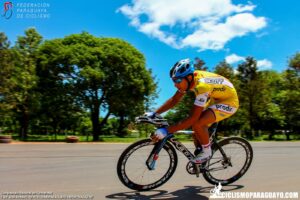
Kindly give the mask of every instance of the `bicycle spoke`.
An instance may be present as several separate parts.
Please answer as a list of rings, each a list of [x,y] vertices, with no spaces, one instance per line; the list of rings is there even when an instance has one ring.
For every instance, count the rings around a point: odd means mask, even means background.
[[[208,164],[211,166],[220,162],[224,160],[220,160],[213,163]]]
[[[209,172],[216,171],[224,170],[224,167],[219,167],[217,168],[212,168],[208,170]]]

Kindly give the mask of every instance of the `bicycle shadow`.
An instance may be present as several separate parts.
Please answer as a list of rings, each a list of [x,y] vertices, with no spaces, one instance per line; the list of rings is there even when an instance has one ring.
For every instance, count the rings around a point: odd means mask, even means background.
[[[209,187],[193,186],[184,186],[184,188],[171,192],[165,191],[167,190],[155,190],[143,192],[134,191],[130,192],[117,193],[108,195],[107,194],[106,198],[111,199],[120,199],[141,200],[162,199],[167,199],[171,200],[175,199],[177,200],[181,199],[198,200],[209,200],[208,196],[210,195],[210,190],[214,188],[214,186]],[[244,187],[243,185],[227,185],[229,186],[224,186],[222,187],[222,191],[226,192],[236,190],[238,190]],[[202,194],[206,194],[205,196]]]

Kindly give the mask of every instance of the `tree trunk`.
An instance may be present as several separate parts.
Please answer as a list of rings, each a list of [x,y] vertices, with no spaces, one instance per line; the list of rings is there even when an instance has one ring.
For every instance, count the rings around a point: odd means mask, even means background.
[[[255,124],[254,126],[254,121],[253,117],[254,119],[253,104],[251,96],[249,99],[249,116],[250,126],[250,130],[251,131],[247,132],[247,138],[249,139],[253,139],[253,133]]]
[[[99,141],[99,136],[100,132],[99,125],[99,120],[100,108],[102,96],[100,100],[98,98],[98,89],[94,89],[93,92],[92,102],[91,109],[92,127],[93,141]]]
[[[120,114],[119,124],[118,128],[117,133],[119,136],[124,137],[126,135],[126,131],[124,130],[125,126],[125,116],[122,114]]]
[[[268,138],[269,140],[273,140],[274,133],[275,132],[271,131]]]
[[[87,130],[86,132],[84,128],[84,132],[86,135],[86,142],[90,141],[89,140],[89,132]]]
[[[56,126],[54,129],[55,141],[57,141],[57,131]]]
[[[99,131],[102,132],[103,125],[104,126],[107,122],[109,115],[110,117],[110,112],[109,109],[106,115],[102,120],[99,125]]]
[[[290,132],[285,130],[284,133],[285,131],[286,139],[287,141],[291,140],[290,137]]]
[[[259,130],[254,130],[254,135],[255,137],[259,137]]]
[[[21,124],[20,131],[20,136],[21,140],[27,140],[28,129],[29,125],[29,115],[27,111],[23,111],[22,114],[21,118],[20,119],[20,126]]]
[[[52,120],[51,126],[53,131],[51,135],[51,139],[53,140],[53,133],[54,135],[54,141],[57,141],[57,134],[59,133],[58,128],[59,130],[59,120],[53,116],[52,117],[51,116]]]
[[[252,130],[251,129],[249,130],[245,130],[246,138],[250,140],[253,139]]]
[[[99,109],[94,109],[94,111],[92,113],[92,127],[93,141],[99,141]]]

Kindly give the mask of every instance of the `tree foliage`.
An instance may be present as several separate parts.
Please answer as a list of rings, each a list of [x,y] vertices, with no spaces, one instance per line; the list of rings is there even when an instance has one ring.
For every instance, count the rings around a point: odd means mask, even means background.
[[[20,125],[20,134],[21,138],[26,139],[28,130],[29,123],[29,119],[31,115],[34,111],[37,106],[35,89],[38,79],[36,75],[36,68],[37,50],[39,45],[42,41],[42,37],[35,29],[31,28],[25,31],[25,36],[18,37],[16,44],[13,48],[9,49],[2,32],[1,37],[4,42],[2,42],[2,48],[6,48],[3,53],[5,54],[1,62],[1,66],[4,61],[3,65],[5,70],[0,73],[5,73],[3,76],[5,80],[3,82],[4,85],[2,87],[4,100],[14,112],[14,116]]]
[[[122,135],[126,133],[124,129],[128,123],[127,119],[132,118],[138,114],[143,112],[145,104],[155,92],[156,84],[151,76],[151,72],[145,68],[145,60],[143,55],[136,49],[128,43],[122,40],[114,38],[97,38],[85,32],[84,33],[71,35],[59,40],[47,41],[41,48],[41,63],[47,71],[51,70],[56,72],[54,77],[59,84],[62,93],[67,92],[73,97],[78,105],[81,105],[90,112],[93,129],[94,140],[98,140],[100,132],[105,131],[102,129],[111,115],[116,116],[119,120],[119,125],[118,134]],[[51,58],[46,57],[50,52]],[[104,116],[100,121],[100,115]],[[64,87],[68,91],[63,91]]]

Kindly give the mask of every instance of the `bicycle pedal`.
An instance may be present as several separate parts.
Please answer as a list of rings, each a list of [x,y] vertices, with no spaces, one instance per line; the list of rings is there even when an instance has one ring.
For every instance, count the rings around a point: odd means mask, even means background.
[[[193,162],[189,161],[187,164],[186,169],[189,174],[193,175],[197,175],[197,177],[199,177],[199,173],[202,173],[204,170],[204,165],[202,168],[202,164],[194,164]],[[197,169],[195,167],[199,168],[198,169],[198,173],[197,174]]]
[[[195,166],[194,163],[193,163],[190,161],[189,161],[186,166],[186,169],[189,174],[194,175],[196,174]]]

